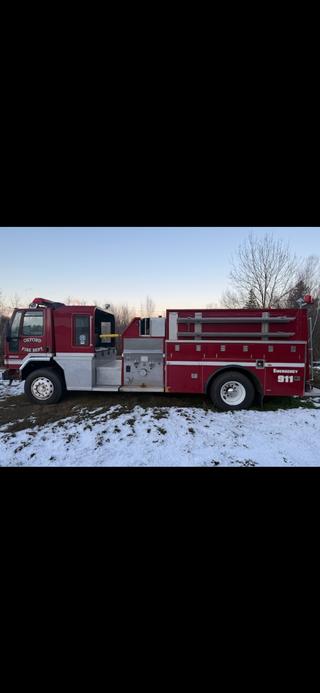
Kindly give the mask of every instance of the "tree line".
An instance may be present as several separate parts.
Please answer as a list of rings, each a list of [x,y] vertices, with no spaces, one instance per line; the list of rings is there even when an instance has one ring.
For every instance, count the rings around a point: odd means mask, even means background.
[[[25,307],[23,302],[17,294],[6,301],[0,289],[0,363],[2,363],[4,351],[4,343],[6,331],[6,327],[9,321],[14,308],[19,307]],[[108,306],[108,311],[114,314],[115,320],[115,332],[121,335],[134,317],[136,316],[136,312],[135,308],[129,306],[128,304],[102,303],[101,308]],[[147,296],[144,302],[140,306],[140,315],[146,317],[152,317],[155,313],[155,304],[151,297]],[[87,305],[88,302],[84,299],[79,299],[75,297],[69,296],[63,301],[67,305]],[[120,339],[116,340],[117,351],[120,355],[121,348]],[[94,300],[92,304],[98,306],[98,302]]]
[[[320,360],[320,258],[315,254],[299,260],[291,251],[288,243],[284,243],[281,239],[274,239],[273,234],[267,233],[263,236],[256,236],[251,233],[245,241],[241,243],[231,259],[231,268],[229,277],[231,288],[226,290],[222,296],[221,303],[224,308],[247,308],[251,309],[262,308],[298,308],[304,296],[308,294],[312,295],[315,303],[308,305],[308,315],[312,318],[313,328],[312,336],[314,360]]]

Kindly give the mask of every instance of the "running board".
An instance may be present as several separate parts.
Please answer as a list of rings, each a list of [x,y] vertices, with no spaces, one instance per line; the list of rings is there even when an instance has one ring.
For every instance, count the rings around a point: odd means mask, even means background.
[[[101,391],[101,392],[105,391],[118,392],[120,388],[120,386],[110,386],[104,385],[106,386],[100,385],[102,386],[97,386],[90,388],[90,391]]]
[[[164,388],[162,387],[138,387],[124,386],[120,388],[121,393],[122,392],[139,392],[143,393],[143,392],[147,393],[154,392],[164,392]]]

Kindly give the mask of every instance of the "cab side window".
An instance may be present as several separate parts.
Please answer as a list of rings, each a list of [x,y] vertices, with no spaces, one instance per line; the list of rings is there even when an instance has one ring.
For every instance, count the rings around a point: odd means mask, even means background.
[[[43,336],[43,322],[44,324],[43,316],[43,312],[39,311],[27,311],[24,315],[22,332],[23,336]]]
[[[75,345],[82,346],[88,346],[90,343],[90,320],[89,316],[85,315],[78,315],[74,317],[74,341]]]

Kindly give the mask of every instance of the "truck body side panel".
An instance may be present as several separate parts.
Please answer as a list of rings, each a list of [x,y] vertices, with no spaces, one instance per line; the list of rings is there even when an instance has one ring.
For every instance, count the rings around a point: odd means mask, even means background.
[[[307,344],[308,332],[306,311],[293,309],[283,310],[211,310],[177,309],[167,311],[165,358],[166,371],[165,386],[167,391],[180,393],[205,392],[212,377],[220,371],[228,369],[238,369],[250,375],[262,395],[287,396],[304,395],[307,361]]]

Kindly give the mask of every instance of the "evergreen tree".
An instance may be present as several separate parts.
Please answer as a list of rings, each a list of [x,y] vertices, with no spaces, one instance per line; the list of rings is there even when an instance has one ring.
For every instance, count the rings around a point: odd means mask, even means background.
[[[286,307],[291,308],[297,308],[298,306],[297,300],[304,297],[304,295],[308,294],[310,290],[309,289],[304,280],[300,279],[297,283],[292,289],[288,295],[286,302]]]
[[[251,288],[249,292],[248,299],[245,305],[245,308],[252,309],[258,308],[258,305],[255,294],[253,289]]]

